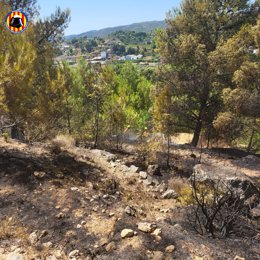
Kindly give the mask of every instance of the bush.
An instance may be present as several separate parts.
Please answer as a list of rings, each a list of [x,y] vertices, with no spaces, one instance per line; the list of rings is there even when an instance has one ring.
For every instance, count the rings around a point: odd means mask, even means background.
[[[178,200],[181,204],[182,205],[191,205],[193,201],[192,194],[192,188],[188,180],[187,179],[179,178],[174,178],[168,181],[168,188],[171,189],[175,190],[179,195]]]
[[[2,137],[4,138],[5,142],[8,142],[9,136],[9,134],[5,132],[6,133],[2,133]]]
[[[161,161],[160,155],[163,151],[163,139],[161,135],[159,136],[149,136],[145,138],[147,138],[147,142],[141,142],[137,147],[137,151],[147,157],[147,163],[150,164],[156,164]]]
[[[202,235],[207,233],[212,235],[212,237],[225,237],[234,231],[235,226],[239,226],[242,219],[247,219],[248,212],[248,208],[245,204],[245,196],[238,193],[228,184],[223,181],[219,180],[216,182],[207,182],[207,183],[196,180],[195,175],[192,178],[192,191],[193,203],[192,207],[191,220],[194,225],[195,230]]]
[[[57,135],[51,142],[50,148],[51,152],[55,154],[59,154],[62,150],[68,150],[74,147],[75,147],[75,139],[73,137],[66,135]]]

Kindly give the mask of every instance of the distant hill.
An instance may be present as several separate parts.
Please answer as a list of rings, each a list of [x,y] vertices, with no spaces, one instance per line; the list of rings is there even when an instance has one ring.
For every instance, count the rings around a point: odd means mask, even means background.
[[[89,38],[99,37],[102,38],[107,36],[115,32],[120,31],[127,31],[146,32],[150,32],[158,28],[165,28],[166,25],[164,21],[151,21],[147,22],[144,22],[136,23],[128,25],[114,27],[106,28],[99,30],[94,30],[82,33],[77,35],[73,35],[65,36],[65,39],[68,40],[75,38],[83,37],[86,36]]]

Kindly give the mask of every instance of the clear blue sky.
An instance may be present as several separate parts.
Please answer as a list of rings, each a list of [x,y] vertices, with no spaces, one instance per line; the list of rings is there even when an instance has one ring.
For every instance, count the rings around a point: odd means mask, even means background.
[[[63,9],[67,8],[71,9],[71,23],[65,33],[66,35],[82,33],[86,31],[99,29],[121,25],[125,25],[138,22],[157,20],[164,20],[166,12],[170,10],[173,7],[179,7],[181,0],[37,0],[41,8],[40,12],[42,17],[48,16],[55,11],[56,7],[59,6]]]

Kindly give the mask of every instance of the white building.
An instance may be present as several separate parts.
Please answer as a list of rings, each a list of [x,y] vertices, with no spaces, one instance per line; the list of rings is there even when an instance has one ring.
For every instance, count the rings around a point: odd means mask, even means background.
[[[65,43],[63,43],[60,45],[60,49],[63,51],[70,49],[71,46]]]
[[[143,58],[143,55],[139,54],[141,55],[127,55],[119,58],[119,60],[123,61],[127,61],[125,60],[130,61],[141,59]]]
[[[106,51],[102,51],[100,55],[101,58],[103,59],[107,59],[107,55],[108,56]]]

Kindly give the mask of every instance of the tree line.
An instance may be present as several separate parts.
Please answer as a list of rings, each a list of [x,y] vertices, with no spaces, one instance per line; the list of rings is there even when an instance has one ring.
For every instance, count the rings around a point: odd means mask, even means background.
[[[202,135],[207,137],[208,142],[221,139],[229,143],[244,142],[249,150],[259,151],[260,125],[260,17],[260,1],[235,1],[183,0],[180,8],[169,12],[166,19],[167,29],[157,30],[156,43],[161,62],[157,69],[144,69],[132,63],[105,65],[89,64],[84,60],[80,60],[75,68],[65,63],[55,64],[54,59],[56,45],[62,38],[70,19],[69,10],[62,11],[58,8],[54,14],[44,20],[33,19],[37,12],[36,1],[32,0],[23,5],[24,1],[1,1],[0,18],[4,19],[5,15],[15,7],[25,8],[33,21],[25,32],[20,35],[12,35],[1,25],[0,30],[0,129],[3,133],[9,126],[22,130],[27,141],[43,141],[61,133],[71,134],[79,141],[91,141],[95,147],[106,141],[115,140],[118,147],[122,135],[129,129],[141,137],[147,132],[162,132],[170,141],[170,136],[179,132],[193,133],[192,145],[196,147]]]

